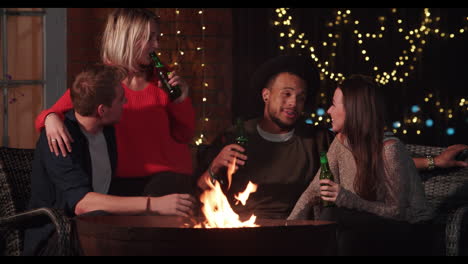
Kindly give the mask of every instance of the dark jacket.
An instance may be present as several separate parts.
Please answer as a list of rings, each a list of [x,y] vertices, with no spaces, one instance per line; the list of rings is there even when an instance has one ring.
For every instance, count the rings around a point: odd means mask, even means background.
[[[29,203],[29,209],[34,209],[44,207],[55,208],[63,210],[68,217],[75,217],[75,206],[87,193],[93,191],[92,184],[92,166],[87,137],[83,134],[77,121],[73,109],[65,114],[65,118],[64,123],[74,141],[72,143],[72,152],[65,157],[61,155],[57,156],[50,151],[45,130],[42,130],[36,146],[32,167],[31,186],[31,199]],[[48,238],[52,235],[55,227],[51,224],[47,224],[39,227],[26,230],[25,234],[24,255],[35,255],[47,242]],[[114,126],[107,126],[103,130],[107,145],[112,171],[112,176],[114,176],[117,159],[117,152]]]

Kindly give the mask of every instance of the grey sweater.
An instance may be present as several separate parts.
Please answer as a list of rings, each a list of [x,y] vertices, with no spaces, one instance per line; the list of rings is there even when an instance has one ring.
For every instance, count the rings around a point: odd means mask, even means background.
[[[336,137],[331,145],[327,154],[329,161],[330,169],[334,176],[336,183],[340,184],[341,189],[336,200],[337,206],[372,213],[387,218],[415,223],[416,222],[430,219],[432,216],[432,211],[426,200],[423,187],[418,172],[410,155],[402,142],[395,138],[388,138],[396,141],[384,145],[384,160],[385,168],[383,173],[379,179],[380,184],[377,188],[377,197],[376,201],[368,201],[363,199],[356,194],[353,186],[356,174],[356,164],[353,156],[350,150],[348,142],[342,143]],[[319,187],[319,171],[312,182],[300,197],[288,219],[302,219],[307,218],[312,208],[319,206],[319,198],[320,194]]]

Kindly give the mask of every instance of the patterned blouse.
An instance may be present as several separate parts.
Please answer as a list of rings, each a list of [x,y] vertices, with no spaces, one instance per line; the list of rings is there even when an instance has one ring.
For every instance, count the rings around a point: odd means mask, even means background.
[[[356,164],[354,158],[350,149],[348,141],[341,143],[336,136],[327,154],[331,171],[333,174],[336,183],[340,184],[341,188],[335,203],[339,207],[343,207],[371,213],[384,217],[413,223],[431,219],[433,213],[425,198],[424,189],[420,177],[413,161],[405,146],[401,141],[394,137],[384,139],[387,140],[391,139],[394,141],[384,145],[384,159],[385,169],[379,179],[380,184],[377,188],[377,197],[376,201],[369,201],[365,200],[356,194],[353,185],[356,174]],[[314,179],[299,199],[296,204],[288,219],[303,219],[310,215],[310,210],[314,209],[315,215],[319,211],[320,199],[319,181],[320,169]],[[318,218],[317,214],[314,218]]]

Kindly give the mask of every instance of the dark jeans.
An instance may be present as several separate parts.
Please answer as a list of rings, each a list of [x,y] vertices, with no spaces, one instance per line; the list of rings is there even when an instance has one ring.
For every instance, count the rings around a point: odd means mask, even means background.
[[[433,236],[430,223],[419,223],[415,224],[383,218],[373,214],[342,208],[323,208],[319,220],[337,221],[337,248],[338,254],[343,256],[370,255],[389,255],[397,256],[401,255],[405,256],[410,255],[432,255],[432,238]]]
[[[150,195],[156,197],[162,196],[175,193],[185,193],[194,194],[194,182],[192,176],[188,175],[171,172],[160,172],[144,178],[113,178],[110,187],[109,194],[120,196],[146,196]]]

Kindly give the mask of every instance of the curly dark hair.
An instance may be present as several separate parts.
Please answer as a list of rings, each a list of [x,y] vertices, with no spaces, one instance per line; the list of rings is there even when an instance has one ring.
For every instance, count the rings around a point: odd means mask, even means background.
[[[319,89],[320,83],[320,79],[318,70],[315,66],[310,58],[303,56],[281,55],[267,61],[258,68],[251,79],[250,86],[251,96],[254,115],[258,116],[262,114],[264,104],[261,93],[262,89],[266,87],[271,80],[275,78],[278,74],[286,72],[294,74],[298,76],[306,82],[307,88],[307,95],[305,105],[305,107],[310,107],[314,101],[316,91]]]

